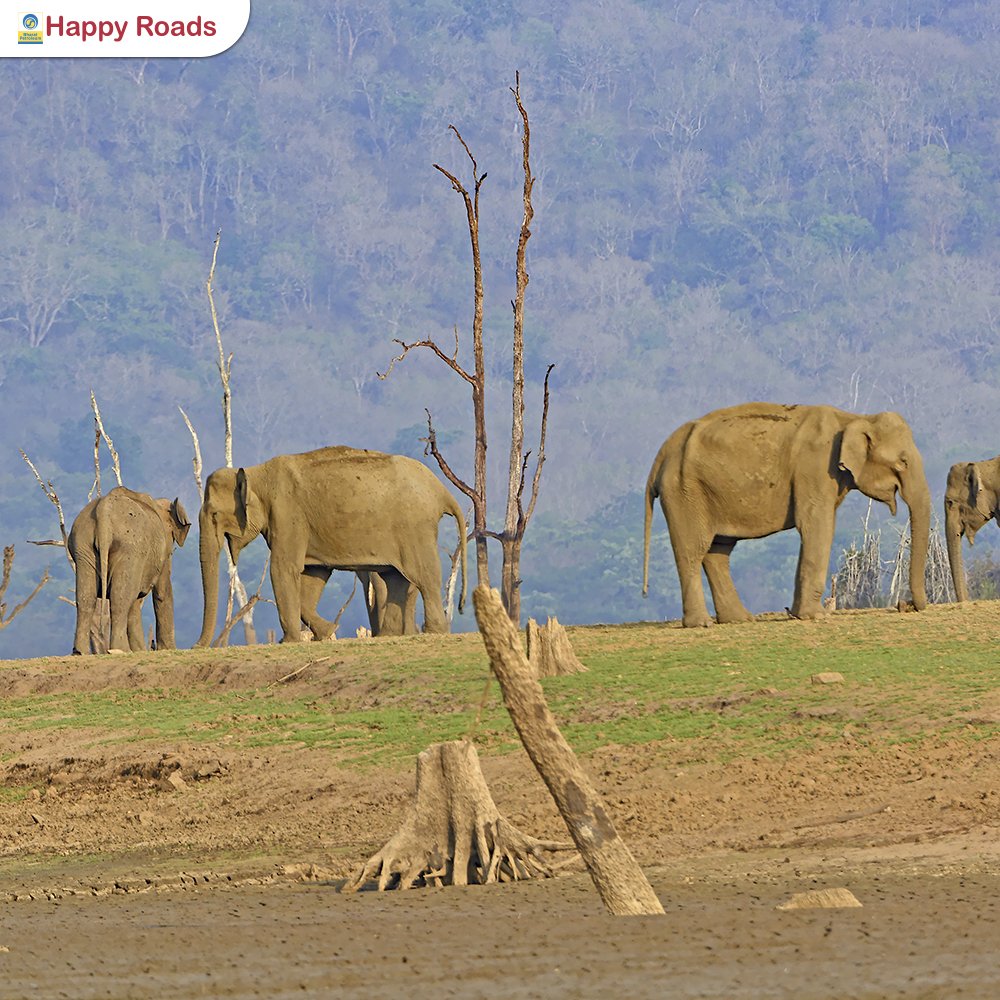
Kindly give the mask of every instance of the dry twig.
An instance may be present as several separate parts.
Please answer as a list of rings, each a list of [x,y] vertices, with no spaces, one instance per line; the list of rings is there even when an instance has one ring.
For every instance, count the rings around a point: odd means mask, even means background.
[[[26,599],[14,607],[9,616],[7,614],[7,606],[4,599],[9,584],[15,552],[14,545],[4,547],[3,554],[2,579],[0,579],[0,630],[5,629],[32,600],[47,583],[51,579],[47,568],[41,579]]]

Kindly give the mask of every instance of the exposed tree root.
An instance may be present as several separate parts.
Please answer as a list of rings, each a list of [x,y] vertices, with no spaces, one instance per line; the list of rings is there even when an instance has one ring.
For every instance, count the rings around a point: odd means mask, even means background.
[[[379,891],[412,886],[503,882],[552,875],[562,865],[551,862],[545,855],[573,849],[573,844],[538,840],[521,832],[499,813],[483,775],[474,745],[464,740],[432,745],[417,756],[416,797],[411,810],[396,834],[344,885],[342,891],[351,893],[377,877]]]

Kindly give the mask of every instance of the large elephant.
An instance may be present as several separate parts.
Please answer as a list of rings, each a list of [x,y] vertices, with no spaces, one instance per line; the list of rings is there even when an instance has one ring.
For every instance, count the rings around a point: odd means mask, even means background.
[[[949,471],[945,495],[945,528],[948,554],[956,598],[960,603],[969,599],[961,549],[961,537],[966,537],[971,545],[978,530],[994,517],[1000,524],[1000,456],[992,459],[975,462],[956,463]]]
[[[153,594],[157,649],[175,649],[171,568],[173,544],[183,545],[190,528],[189,518],[178,500],[159,499],[118,486],[104,496],[90,501],[75,519],[68,537],[68,546],[76,568],[76,597],[77,613],[73,652],[81,655],[91,651],[90,630],[98,598],[109,600],[111,630],[109,648],[115,652],[145,650],[141,610],[142,603],[148,593]]]
[[[203,627],[196,645],[208,645],[215,629],[218,598],[218,562],[224,540],[235,563],[243,548],[261,534],[271,550],[270,574],[284,642],[299,641],[301,620],[321,639],[329,635],[333,626],[315,613],[316,602],[331,569],[396,571],[419,591],[424,605],[424,632],[448,632],[441,596],[441,568],[437,545],[438,522],[447,513],[456,519],[461,552],[462,588],[459,610],[464,608],[466,551],[464,518],[456,500],[424,464],[406,457],[336,446],[300,454],[279,456],[254,467],[217,469],[208,479],[199,519],[204,604]]]
[[[643,593],[647,593],[650,534],[653,502],[658,496],[667,521],[681,586],[684,626],[704,626],[710,622],[700,573],[705,568],[719,623],[751,620],[733,585],[728,560],[737,540],[762,537],[793,527],[799,531],[801,542],[791,615],[798,618],[816,618],[824,613],[822,602],[833,541],[836,509],[852,488],[886,504],[895,515],[897,490],[909,507],[912,536],[910,578],[913,605],[918,611],[926,607],[925,572],[929,539],[930,495],[920,456],[907,423],[895,412],[859,416],[830,407],[750,403],[716,411],[679,427],[661,447],[653,463],[646,486]]]

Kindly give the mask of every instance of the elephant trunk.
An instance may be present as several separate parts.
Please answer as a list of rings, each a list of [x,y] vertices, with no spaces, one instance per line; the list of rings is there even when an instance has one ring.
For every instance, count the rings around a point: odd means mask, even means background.
[[[957,602],[964,602],[968,600],[968,593],[962,553],[962,515],[958,504],[946,505],[945,516],[945,528],[947,549],[956,598]]]
[[[203,623],[201,633],[195,646],[210,646],[215,629],[218,603],[219,577],[219,560],[221,552],[221,541],[218,537],[211,518],[202,513],[199,517],[199,550],[204,600],[203,613]]]
[[[929,490],[920,457],[915,455],[911,457],[908,476],[900,492],[909,509],[911,526],[910,585],[914,608],[919,611],[924,609],[927,604],[925,577],[929,544],[931,501]]]

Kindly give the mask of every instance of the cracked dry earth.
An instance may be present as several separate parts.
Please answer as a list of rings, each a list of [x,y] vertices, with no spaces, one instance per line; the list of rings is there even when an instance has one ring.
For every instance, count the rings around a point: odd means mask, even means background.
[[[789,763],[737,758],[722,766],[684,763],[679,742],[604,748],[583,758],[625,838],[664,903],[664,918],[611,918],[580,868],[548,881],[493,886],[339,895],[340,882],[396,831],[414,786],[413,767],[339,768],[329,752],[300,749],[235,750],[224,742],[158,743],[147,734],[103,744],[92,732],[8,738],[0,724],[0,775],[17,797],[0,797],[0,997],[459,997],[984,998],[1000,996],[1000,750],[995,739],[875,752],[856,745],[814,752]],[[566,833],[543,786],[523,753],[482,757],[483,770],[500,810],[520,828],[541,838],[564,839]],[[793,894],[817,888],[848,888],[862,905],[858,908],[778,910]],[[126,682],[119,663],[76,661],[60,669],[79,672],[81,689]]]

